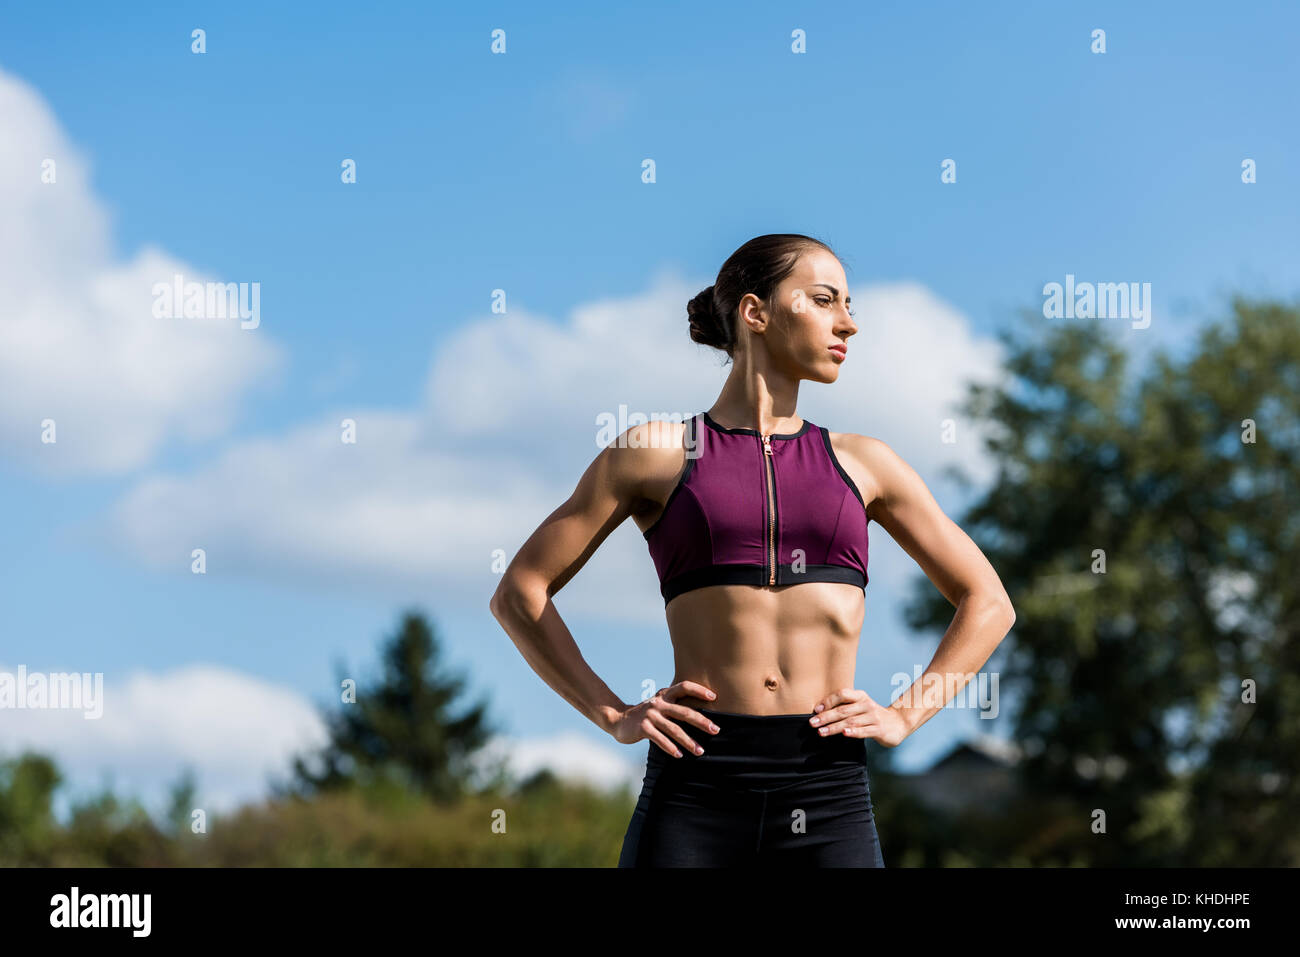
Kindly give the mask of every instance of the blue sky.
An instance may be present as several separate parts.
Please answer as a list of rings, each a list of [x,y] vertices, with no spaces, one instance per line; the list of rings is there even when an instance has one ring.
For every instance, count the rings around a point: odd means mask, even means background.
[[[104,771],[147,796],[189,762],[215,804],[254,794],[260,765],[285,752],[289,726],[311,733],[313,703],[332,693],[335,660],[366,669],[404,607],[424,608],[521,755],[613,778],[638,769],[645,745],[624,748],[607,739],[534,675],[487,612],[493,549],[510,553],[566,495],[592,456],[595,416],[628,408],[686,413],[711,405],[726,372],[688,341],[683,308],[736,246],[763,232],[801,231],[829,241],[845,260],[861,329],[839,383],[802,390],[800,412],[828,428],[880,436],[912,463],[954,517],[966,500],[938,474],[954,460],[987,475],[976,441],[938,444],[945,403],[996,366],[995,330],[1029,333],[1018,310],[1041,306],[1043,283],[1082,280],[1152,283],[1152,327],[1111,326],[1135,352],[1184,345],[1229,290],[1293,297],[1300,278],[1300,152],[1294,117],[1296,8],[1290,4],[658,4],[654,8],[569,5],[565,17],[535,6],[317,5],[308,12],[247,3],[7,8],[0,15],[0,289],[0,492],[8,504],[0,547],[0,667],[105,672],[109,733],[29,713],[0,728],[0,750],[31,743],[56,753],[78,786]],[[556,600],[591,665],[626,701],[671,676],[671,656],[650,558],[628,522]],[[857,686],[887,700],[890,674],[926,664],[939,636],[908,638],[897,611],[920,571],[876,526]],[[147,324],[147,283],[176,265],[212,281],[261,283],[261,325],[180,342],[190,332]],[[895,752],[900,768],[921,768],[970,731],[1007,729],[956,710],[937,715]],[[38,422],[57,411],[59,443],[41,446]],[[208,548],[208,574],[189,574],[189,547]],[[358,421],[357,446],[338,443],[341,419]],[[41,162],[58,160],[59,183],[40,183]],[[491,313],[492,290],[508,293],[508,315]],[[357,183],[340,183],[342,160],[356,160]],[[1242,159],[1256,161],[1258,182],[1241,183]],[[207,53],[191,53],[192,29],[205,29]],[[943,160],[956,160],[957,182],[940,183]],[[490,52],[493,29],[505,30],[506,54]],[[791,53],[793,30],[806,31],[807,53]],[[60,346],[41,348],[39,330],[58,330]],[[1096,28],[1106,30],[1106,53],[1089,51]],[[656,182],[641,182],[644,159],[654,159]]]

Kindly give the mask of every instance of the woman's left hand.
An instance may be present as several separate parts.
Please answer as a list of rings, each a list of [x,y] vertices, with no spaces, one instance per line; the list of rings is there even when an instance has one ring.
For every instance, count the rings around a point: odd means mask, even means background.
[[[885,747],[896,747],[910,732],[900,712],[893,708],[878,704],[863,691],[854,689],[844,689],[830,695],[816,706],[810,722],[823,736],[840,733],[850,737],[875,740]]]

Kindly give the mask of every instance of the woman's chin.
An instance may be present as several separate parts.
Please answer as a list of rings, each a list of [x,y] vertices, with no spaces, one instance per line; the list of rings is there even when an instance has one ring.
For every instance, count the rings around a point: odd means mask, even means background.
[[[839,373],[839,363],[832,359],[829,366],[819,363],[810,369],[807,378],[818,383],[833,383],[838,379]]]

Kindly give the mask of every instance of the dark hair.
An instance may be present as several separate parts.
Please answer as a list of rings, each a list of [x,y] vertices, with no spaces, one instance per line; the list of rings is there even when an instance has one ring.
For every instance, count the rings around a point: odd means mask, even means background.
[[[722,265],[714,285],[707,287],[688,302],[687,309],[691,340],[720,349],[733,359],[736,342],[736,325],[739,301],[749,292],[766,301],[778,284],[793,272],[801,255],[810,248],[818,247],[834,253],[826,243],[801,234],[768,234],[751,239],[736,250]]]

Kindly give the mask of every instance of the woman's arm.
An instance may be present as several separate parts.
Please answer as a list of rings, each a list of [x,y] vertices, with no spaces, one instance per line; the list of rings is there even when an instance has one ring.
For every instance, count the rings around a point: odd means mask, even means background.
[[[927,669],[891,706],[902,716],[908,735],[941,709],[987,661],[1015,622],[1015,610],[995,570],[976,544],[942,510],[920,477],[883,440],[848,433],[836,437],[836,444],[842,443],[849,459],[859,465],[868,516],[882,526],[917,563],[944,596],[956,607],[956,613]],[[925,694],[923,688],[944,688],[942,694]]]
[[[629,707],[589,668],[551,598],[579,571],[607,536],[637,508],[646,504],[643,490],[657,483],[669,485],[682,466],[683,450],[679,439],[674,450],[669,437],[683,426],[669,422],[653,422],[628,429],[621,438],[603,449],[585,471],[572,495],[533,532],[507,567],[488,606],[532,668],[546,683],[604,731],[612,732],[618,720]]]

